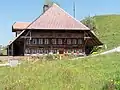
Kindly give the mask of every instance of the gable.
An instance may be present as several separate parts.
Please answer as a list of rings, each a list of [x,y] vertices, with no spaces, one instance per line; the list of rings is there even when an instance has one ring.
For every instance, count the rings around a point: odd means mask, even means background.
[[[87,27],[79,21],[74,18],[70,15],[57,5],[55,4],[53,4],[47,11],[40,16],[34,21],[31,23],[27,29],[58,29],[63,30],[61,29],[74,30],[89,30],[89,28]]]

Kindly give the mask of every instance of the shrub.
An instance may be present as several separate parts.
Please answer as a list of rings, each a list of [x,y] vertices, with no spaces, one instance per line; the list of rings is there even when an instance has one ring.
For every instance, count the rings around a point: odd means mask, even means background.
[[[117,79],[111,80],[103,87],[103,90],[120,90],[120,77],[115,78]]]

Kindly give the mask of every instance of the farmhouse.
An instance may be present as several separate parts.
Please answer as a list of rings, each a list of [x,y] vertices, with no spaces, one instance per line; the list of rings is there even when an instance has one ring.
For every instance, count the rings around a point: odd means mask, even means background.
[[[102,45],[102,44],[92,31],[87,27],[66,12],[60,7],[56,4],[51,5],[53,6],[45,5],[44,5],[43,9],[43,13],[33,21],[31,22],[15,22],[12,27],[12,32],[14,32],[16,33],[16,37],[13,41],[9,43],[8,48],[8,55],[15,56],[21,56],[35,54],[47,54],[51,53],[53,54],[74,53],[78,53],[82,55],[89,55],[95,45],[96,46]]]

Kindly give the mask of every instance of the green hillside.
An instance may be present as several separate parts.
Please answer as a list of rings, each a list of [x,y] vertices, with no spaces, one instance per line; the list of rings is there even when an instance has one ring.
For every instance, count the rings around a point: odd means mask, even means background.
[[[96,16],[94,17],[95,23],[97,27],[97,33],[102,42],[107,45],[108,49],[111,49],[115,47],[120,45],[120,15],[104,15],[102,16]]]

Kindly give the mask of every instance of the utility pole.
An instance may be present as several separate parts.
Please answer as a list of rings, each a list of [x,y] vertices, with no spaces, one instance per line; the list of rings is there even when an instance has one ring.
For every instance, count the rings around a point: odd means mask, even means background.
[[[73,2],[73,9],[74,19],[76,16],[76,9],[75,2]]]

